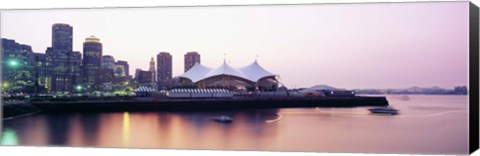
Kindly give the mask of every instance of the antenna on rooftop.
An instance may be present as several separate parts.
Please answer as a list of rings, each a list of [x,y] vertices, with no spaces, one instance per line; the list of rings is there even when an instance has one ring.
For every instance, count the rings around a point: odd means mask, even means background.
[[[226,63],[226,53],[224,53],[224,63]]]

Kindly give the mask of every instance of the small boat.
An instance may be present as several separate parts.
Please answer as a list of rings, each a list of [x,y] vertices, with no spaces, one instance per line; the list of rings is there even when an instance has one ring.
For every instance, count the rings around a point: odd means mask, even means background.
[[[215,117],[213,120],[217,122],[228,123],[230,123],[234,120],[230,117],[226,116],[218,116],[220,117]]]
[[[398,114],[398,110],[391,107],[379,107],[375,108],[372,108],[368,110],[372,113],[385,114],[395,115]]]

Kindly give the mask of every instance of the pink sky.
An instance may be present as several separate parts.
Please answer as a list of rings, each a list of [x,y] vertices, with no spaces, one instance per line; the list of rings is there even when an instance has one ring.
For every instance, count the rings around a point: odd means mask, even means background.
[[[173,56],[173,76],[183,73],[183,55],[189,51],[198,51],[202,56],[202,64],[212,67],[219,66],[222,62],[224,55],[233,67],[240,67],[250,64],[258,54],[259,63],[265,68],[279,75],[286,86],[307,87],[317,84],[326,84],[341,88],[403,88],[413,86],[437,86],[450,88],[456,85],[468,85],[468,2],[423,2],[417,3],[332,4],[310,5],[212,7],[189,7],[112,9],[1,11],[1,38],[15,39],[19,43],[31,45],[35,52],[44,53],[46,48],[51,45],[51,27],[53,23],[68,23],[74,27],[74,50],[82,52],[82,43],[87,36],[94,35],[99,37],[104,47],[103,54],[112,55],[117,59],[126,60],[130,63],[130,73],[134,74],[135,68],[148,69],[150,58],[162,51],[170,52]]]

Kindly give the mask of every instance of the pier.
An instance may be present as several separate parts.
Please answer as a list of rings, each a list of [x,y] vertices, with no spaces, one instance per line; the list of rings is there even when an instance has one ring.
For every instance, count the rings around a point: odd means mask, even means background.
[[[115,100],[71,101],[32,101],[31,104],[45,111],[62,112],[105,112],[128,111],[200,111],[223,110],[257,109],[280,108],[318,107],[348,107],[371,106],[388,106],[388,100],[384,97],[332,97],[310,98],[301,98],[291,97],[277,98],[250,98],[228,99],[149,99],[127,100]]]

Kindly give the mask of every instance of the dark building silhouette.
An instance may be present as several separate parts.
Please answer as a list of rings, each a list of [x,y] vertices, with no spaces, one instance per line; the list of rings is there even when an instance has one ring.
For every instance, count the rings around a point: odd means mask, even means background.
[[[2,82],[1,86],[3,90],[9,93],[28,92],[33,92],[32,88],[35,82],[34,72],[35,62],[32,50],[29,45],[20,44],[14,41],[16,40],[5,39],[1,38],[2,70]]]
[[[82,55],[80,52],[76,51],[72,52],[70,59],[71,57],[69,64],[70,62],[70,74],[72,78],[72,85],[74,86],[79,85],[83,83],[82,72],[83,74],[82,67]]]
[[[134,89],[135,85],[133,78],[130,78],[132,77],[128,75],[129,66],[127,61],[118,60],[115,63],[113,71],[113,77],[112,90],[116,92],[117,93],[122,93],[125,91],[130,91]]]
[[[113,56],[107,55],[103,55],[105,56],[102,56],[101,68],[106,69],[112,69],[113,71],[115,64],[115,60]]]
[[[73,27],[69,26],[71,25],[61,23],[57,23],[53,25],[52,30],[52,48],[56,49],[60,49],[68,51],[72,51],[73,33]]]
[[[97,90],[102,91],[113,91],[113,89],[114,83],[113,85],[114,78],[114,74],[113,69],[109,69],[101,68],[99,74],[99,78],[98,83],[99,81],[99,88],[98,86]]]
[[[201,58],[199,54],[197,52],[193,51],[191,52],[189,52],[184,55],[184,72],[188,71],[189,69],[195,65],[195,63],[200,63]]]
[[[99,39],[93,36],[91,36],[87,38],[83,44],[83,60],[82,64],[83,72],[83,79],[86,86],[89,91],[95,90],[99,84],[99,78],[101,66],[102,52],[102,44],[101,44]]]
[[[115,76],[116,77],[125,77],[129,76],[129,65],[127,61],[117,60],[117,62],[115,62],[114,70]]]
[[[152,80],[152,76],[151,78],[152,72],[150,71],[146,71],[138,69],[136,71],[136,78],[135,78],[138,83],[138,84],[142,85],[151,84]]]
[[[46,58],[46,54],[40,53],[33,53],[34,57],[34,62],[35,60],[34,67],[34,71],[36,90],[35,92],[38,93],[46,93],[47,91],[48,84],[47,77]]]
[[[47,66],[49,74],[47,75],[49,76],[48,80],[51,84],[50,90],[53,92],[62,92],[67,93],[73,89],[72,84],[73,84],[72,79],[73,81],[72,75],[76,75],[72,71],[73,68],[70,62],[73,58],[72,45],[73,29],[70,25],[66,24],[57,23],[52,26],[52,47],[48,48],[46,52],[47,56]]]
[[[160,52],[157,56],[157,82],[160,89],[165,89],[170,87],[171,86],[172,72],[172,56],[167,52]]]
[[[99,77],[99,83],[112,83],[114,79],[114,73],[113,69],[108,69],[102,68],[101,70],[100,68]]]

